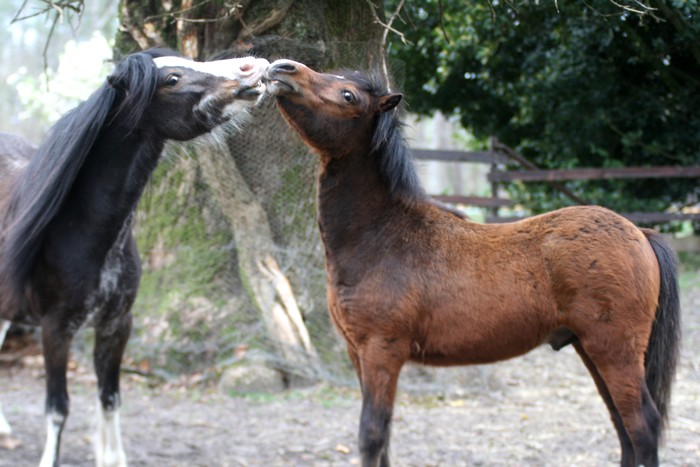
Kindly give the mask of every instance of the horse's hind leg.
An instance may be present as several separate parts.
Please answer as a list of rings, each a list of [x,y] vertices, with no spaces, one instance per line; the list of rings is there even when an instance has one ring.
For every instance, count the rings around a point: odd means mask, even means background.
[[[375,338],[368,341],[358,352],[363,401],[361,414],[359,440],[363,467],[389,467],[389,452],[390,424],[392,417],[398,379],[401,368],[408,357],[408,346],[403,346],[402,343],[381,338]]]
[[[12,434],[12,430],[2,411],[2,406],[0,403],[0,436],[4,436]],[[0,348],[1,350],[7,333],[10,327],[10,321],[0,320]]]
[[[95,441],[96,466],[101,467],[121,467],[126,466],[126,457],[121,438],[119,420],[120,395],[119,390],[119,373],[123,354],[131,331],[132,319],[131,313],[127,313],[119,318],[95,328],[94,364],[98,382],[98,430]]]
[[[603,351],[589,342],[581,341],[582,351],[591,360],[583,359],[587,366],[592,364],[613,404],[611,414],[621,440],[623,453],[622,466],[630,465],[650,467],[658,467],[658,445],[661,419],[646,386],[643,352],[634,353],[626,339],[611,341],[622,344],[613,348],[608,348]],[[627,438],[619,433],[618,417],[627,434]],[[629,453],[629,448],[624,445],[628,438],[633,450],[633,457]],[[609,404],[604,394],[603,399]]]
[[[49,314],[41,321],[43,351],[46,373],[46,386],[47,390],[45,410],[47,427],[47,435],[40,467],[57,467],[61,464],[59,460],[61,435],[69,410],[69,400],[66,382],[66,374],[70,343],[72,339],[73,334],[62,321],[60,316]]]
[[[579,342],[572,344],[590,373],[595,383],[599,393],[607,406],[609,412],[620,442],[622,454],[621,461],[621,466],[626,467],[635,467],[635,461],[634,448],[625,428],[621,417],[614,404],[610,394],[604,381],[591,359],[585,352]]]

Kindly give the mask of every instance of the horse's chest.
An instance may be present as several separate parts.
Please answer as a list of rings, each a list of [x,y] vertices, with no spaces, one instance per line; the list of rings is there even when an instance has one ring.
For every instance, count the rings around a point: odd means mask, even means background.
[[[337,283],[329,287],[328,300],[330,316],[336,327],[347,341],[356,343],[365,340],[366,336],[391,329],[396,329],[395,321],[398,313],[404,313],[413,314],[415,307],[406,302],[406,297],[395,294],[379,280],[367,280],[355,285],[339,284]],[[403,327],[404,320],[399,320],[402,324],[398,327]]]

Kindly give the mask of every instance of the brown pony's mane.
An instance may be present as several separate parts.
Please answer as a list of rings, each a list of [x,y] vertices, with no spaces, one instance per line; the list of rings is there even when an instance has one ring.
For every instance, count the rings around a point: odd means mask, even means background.
[[[407,145],[403,132],[404,123],[400,119],[400,112],[398,108],[388,112],[382,112],[378,114],[371,142],[371,154],[379,161],[379,172],[388,185],[392,195],[409,202],[426,201],[428,197],[421,184],[413,162],[413,155]],[[356,71],[348,71],[344,70],[337,73],[354,82],[360,88],[374,97],[385,95],[390,93],[379,71],[374,71],[366,74]]]

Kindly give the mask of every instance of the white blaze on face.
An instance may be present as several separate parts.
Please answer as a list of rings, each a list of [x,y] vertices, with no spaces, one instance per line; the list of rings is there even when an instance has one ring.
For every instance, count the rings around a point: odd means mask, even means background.
[[[247,85],[252,85],[259,81],[262,75],[269,64],[267,60],[259,58],[249,57],[238,58],[205,62],[197,62],[180,57],[170,56],[158,57],[153,60],[158,68],[169,67],[184,67],[197,71],[228,79],[241,80],[245,80]]]
[[[95,441],[95,459],[97,467],[126,467],[127,465],[125,452],[123,448],[120,431],[119,414],[119,409],[105,410],[98,398],[98,411],[97,431]]]
[[[45,445],[42,457],[40,462],[39,467],[53,467],[58,454],[59,441],[62,429],[65,419],[62,415],[55,413],[48,413],[46,416],[46,424],[47,428]]]

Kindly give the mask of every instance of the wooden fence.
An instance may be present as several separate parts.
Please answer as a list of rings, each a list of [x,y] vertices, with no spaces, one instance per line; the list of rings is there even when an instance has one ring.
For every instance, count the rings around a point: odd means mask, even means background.
[[[505,217],[499,214],[500,208],[513,207],[512,200],[499,197],[499,185],[516,181],[529,182],[545,182],[550,184],[577,204],[584,205],[589,203],[578,195],[567,188],[562,182],[573,180],[594,180],[636,178],[697,178],[700,185],[700,166],[668,166],[612,168],[586,168],[551,170],[542,170],[507,146],[492,138],[489,151],[466,151],[414,149],[413,152],[417,160],[431,160],[435,161],[488,164],[490,168],[487,178],[491,185],[491,197],[455,195],[433,195],[433,197],[447,203],[489,208],[489,213],[486,217],[486,222],[502,222],[519,219],[516,217]],[[676,220],[700,220],[700,212],[641,212],[619,213],[636,223],[643,224],[663,223]],[[505,166],[514,162],[519,163],[521,170],[506,170]]]

